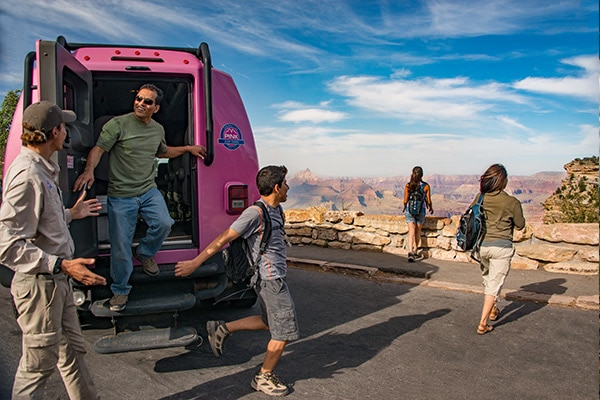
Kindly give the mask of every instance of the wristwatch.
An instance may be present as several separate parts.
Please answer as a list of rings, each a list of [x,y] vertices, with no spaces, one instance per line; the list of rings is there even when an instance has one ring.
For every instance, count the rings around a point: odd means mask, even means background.
[[[52,271],[53,274],[58,274],[62,272],[62,268],[61,265],[63,260],[64,259],[60,257],[58,258],[57,258],[56,262]]]

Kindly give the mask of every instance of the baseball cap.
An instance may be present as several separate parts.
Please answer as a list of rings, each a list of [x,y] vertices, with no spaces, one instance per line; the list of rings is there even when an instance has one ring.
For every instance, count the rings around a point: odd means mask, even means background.
[[[53,128],[58,126],[62,122],[72,122],[76,120],[76,115],[73,111],[67,110],[62,110],[56,105],[47,101],[39,101],[28,106],[23,113],[23,128],[27,131],[34,133],[33,131],[38,130],[48,134]]]

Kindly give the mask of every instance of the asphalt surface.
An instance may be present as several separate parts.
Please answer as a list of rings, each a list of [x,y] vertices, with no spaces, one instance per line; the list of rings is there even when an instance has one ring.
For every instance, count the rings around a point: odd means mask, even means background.
[[[331,273],[291,267],[288,272],[288,282],[296,307],[301,338],[288,344],[276,371],[290,386],[292,392],[284,399],[319,400],[505,400],[587,400],[596,398],[598,391],[598,312],[517,301],[504,305],[491,333],[479,336],[476,331],[483,297],[477,294],[355,277],[345,273]],[[91,350],[95,341],[112,333],[110,321],[85,318],[83,331],[88,349],[86,360],[102,399],[137,400],[261,400],[269,397],[253,390],[250,385],[253,375],[262,362],[270,334],[266,331],[236,332],[226,341],[224,355],[216,358],[206,340],[201,345],[112,354],[100,354]],[[0,399],[8,399],[21,352],[21,333],[11,312],[0,313]],[[233,308],[220,303],[214,306],[204,306],[182,312],[178,319],[180,325],[194,328],[205,340],[207,320],[233,320],[261,312],[258,304],[250,308]],[[69,399],[56,372],[47,383],[43,399]],[[0,286],[0,307],[10,311],[10,292]]]
[[[384,253],[324,248],[317,246],[308,246],[296,245],[288,249],[287,256],[290,263],[299,267],[306,266],[363,275],[370,278],[388,280],[443,289],[477,293],[483,293],[482,279],[478,263],[453,262],[434,259],[422,259],[409,263],[406,257]],[[507,278],[501,296],[509,300],[515,300],[590,310],[598,310],[599,288],[599,275],[584,275],[548,272],[542,269],[534,270],[520,270],[512,269]]]

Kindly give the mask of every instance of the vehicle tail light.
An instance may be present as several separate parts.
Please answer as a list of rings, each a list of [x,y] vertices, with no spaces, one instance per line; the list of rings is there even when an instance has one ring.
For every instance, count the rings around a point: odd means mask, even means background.
[[[231,214],[237,214],[241,213],[244,209],[248,207],[248,186],[244,184],[238,183],[229,183],[226,187],[226,211]]]

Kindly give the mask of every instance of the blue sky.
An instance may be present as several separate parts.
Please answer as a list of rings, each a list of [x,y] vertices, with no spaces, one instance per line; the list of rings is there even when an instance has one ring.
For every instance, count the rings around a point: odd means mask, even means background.
[[[196,47],[203,41],[209,43],[214,66],[232,75],[243,99],[256,137],[261,165],[285,164],[292,173],[308,168],[319,176],[350,176],[355,177],[408,175],[413,165],[421,165],[427,174],[481,174],[491,163],[502,162],[512,175],[527,175],[542,171],[563,171],[563,165],[575,158],[599,154],[598,103],[598,1],[472,0],[323,1],[301,0],[246,1],[242,0],[165,1],[155,0],[4,0],[0,6],[0,96],[22,86],[23,60],[38,38],[54,40],[60,34],[72,42],[108,43]]]

